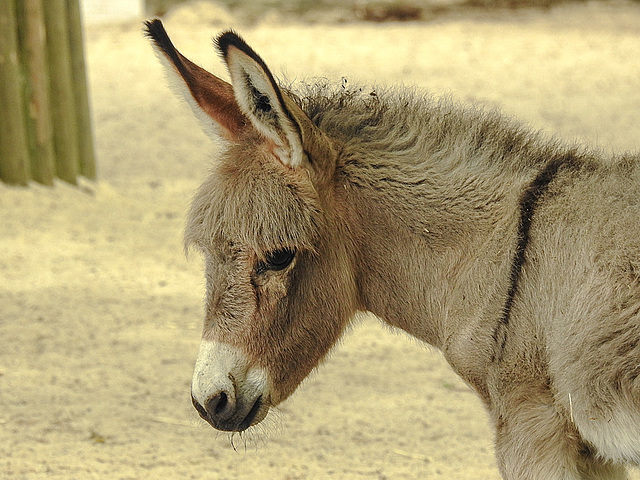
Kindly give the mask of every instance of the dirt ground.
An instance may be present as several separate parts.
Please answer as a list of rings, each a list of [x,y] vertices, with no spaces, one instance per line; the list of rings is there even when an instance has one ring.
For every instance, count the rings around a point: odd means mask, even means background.
[[[86,44],[100,181],[72,186],[11,188],[0,186],[0,479],[416,479],[497,479],[489,422],[478,399],[450,370],[439,353],[370,319],[353,329],[327,360],[265,424],[242,436],[219,434],[199,420],[189,398],[190,377],[199,342],[203,292],[201,262],[195,255],[186,260],[181,247],[181,232],[189,198],[206,173],[214,146],[201,132],[189,109],[173,97],[139,23],[87,27]],[[560,137],[599,145],[604,151],[634,150],[640,146],[640,3],[578,3],[545,11],[523,11],[485,15],[462,13],[423,23],[389,24],[297,24],[272,16],[253,26],[240,26],[217,10],[194,6],[183,8],[167,20],[168,30],[184,54],[220,75],[226,75],[209,41],[222,27],[235,26],[278,74],[294,79],[315,76],[383,84],[404,83],[495,107]]]

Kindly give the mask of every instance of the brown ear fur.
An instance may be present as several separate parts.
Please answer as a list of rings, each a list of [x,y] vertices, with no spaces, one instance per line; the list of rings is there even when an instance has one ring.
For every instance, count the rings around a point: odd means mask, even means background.
[[[247,120],[240,110],[235,99],[233,88],[230,84],[213,75],[195,64],[182,55],[173,45],[161,21],[157,19],[145,23],[147,36],[151,38],[159,51],[173,66],[186,85],[191,95],[201,110],[214,120],[222,129],[221,133],[230,140],[236,140],[247,125]]]

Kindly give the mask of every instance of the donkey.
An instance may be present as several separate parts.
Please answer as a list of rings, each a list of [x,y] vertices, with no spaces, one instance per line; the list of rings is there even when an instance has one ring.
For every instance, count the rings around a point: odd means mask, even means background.
[[[176,50],[159,20],[146,22],[146,31],[175,88],[182,93],[207,131],[224,144],[224,150],[193,199],[185,231],[185,246],[198,248],[204,256],[207,290],[204,328],[192,383],[192,401],[199,414],[216,429],[239,432],[262,421],[270,408],[285,400],[319,363],[361,311],[368,312],[441,350],[453,369],[478,393],[495,425],[496,457],[502,477],[511,480],[627,479],[625,465],[640,461],[640,157],[626,154],[606,160],[601,153],[551,140],[530,131],[499,114],[402,89],[359,91],[324,81],[295,88],[279,84],[263,61],[234,31],[223,32],[214,42],[231,76],[231,85],[194,64]]]

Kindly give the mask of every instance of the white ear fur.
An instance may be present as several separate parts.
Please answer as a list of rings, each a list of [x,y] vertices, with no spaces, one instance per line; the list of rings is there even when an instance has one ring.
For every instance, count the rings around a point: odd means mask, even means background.
[[[227,62],[237,103],[244,114],[248,117],[255,128],[275,144],[274,152],[283,164],[294,168],[301,165],[305,157],[300,128],[295,120],[284,104],[282,94],[269,71],[245,52],[233,46],[229,46],[225,56]]]
[[[173,63],[168,60],[166,56],[158,46],[153,43],[153,49],[163,68],[170,88],[177,97],[184,99],[191,109],[198,120],[203,130],[207,135],[215,140],[228,140],[228,133],[225,128],[215,121],[211,116],[206,113],[196,101],[186,84],[183,78],[176,69]]]

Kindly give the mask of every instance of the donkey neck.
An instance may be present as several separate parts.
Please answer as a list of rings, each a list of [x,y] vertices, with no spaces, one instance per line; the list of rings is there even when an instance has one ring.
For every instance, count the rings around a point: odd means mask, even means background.
[[[356,240],[356,269],[362,306],[387,322],[437,347],[444,348],[450,336],[465,325],[480,318],[498,315],[508,286],[511,257],[514,250],[518,218],[518,196],[525,179],[485,172],[466,176],[456,168],[438,171],[432,166],[420,176],[408,181],[405,174],[378,165],[372,168],[380,175],[362,175],[362,169],[358,174],[347,176],[356,217],[360,226]]]
[[[552,157],[560,150],[558,146],[523,128],[498,114],[460,106],[447,99],[435,101],[403,91],[390,91],[368,96],[365,100],[340,94],[307,96],[305,108],[313,121],[342,147],[337,167],[336,193],[351,210],[347,223],[354,243],[354,262],[361,308],[441,349],[458,372],[471,383],[483,373],[479,371],[465,371],[464,359],[451,358],[458,352],[468,352],[467,358],[490,358],[496,325],[500,320],[511,286],[512,265],[518,246],[522,194]]]

